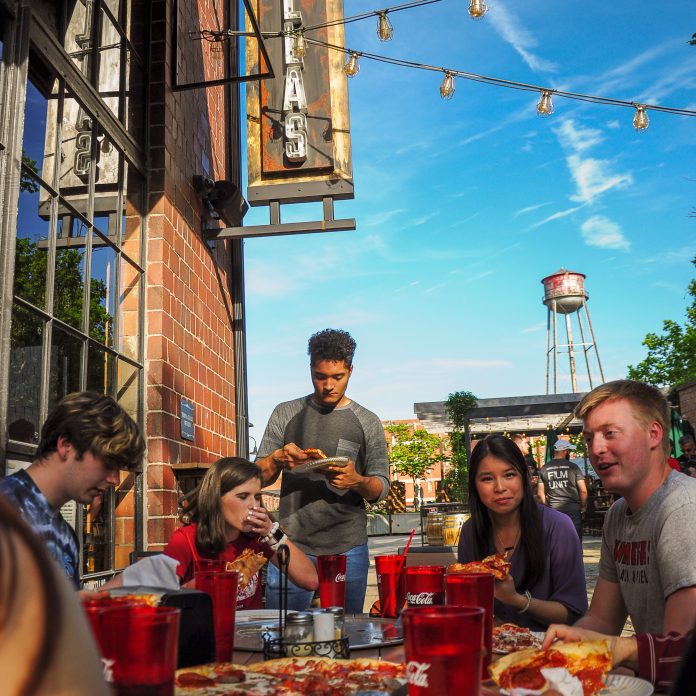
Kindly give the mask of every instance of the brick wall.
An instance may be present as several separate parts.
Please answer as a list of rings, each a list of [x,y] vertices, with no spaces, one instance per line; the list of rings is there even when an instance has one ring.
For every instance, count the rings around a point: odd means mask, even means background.
[[[150,130],[151,144],[151,171],[146,250],[146,385],[145,425],[148,449],[145,492],[146,510],[145,546],[149,550],[161,550],[176,527],[177,492],[174,468],[205,467],[220,457],[235,454],[234,359],[232,323],[232,298],[229,293],[230,243],[217,242],[212,250],[201,236],[202,203],[192,186],[193,174],[206,174],[215,180],[228,178],[226,143],[227,112],[223,87],[173,93],[171,89],[171,62],[175,59],[171,39],[172,1],[153,0]],[[178,3],[187,26],[214,26],[213,2]],[[209,62],[218,60],[206,41],[190,42],[178,58],[206,69]],[[180,398],[194,402],[195,441],[180,438]],[[124,500],[117,508],[117,543],[125,547],[130,529],[125,519],[130,511]]]

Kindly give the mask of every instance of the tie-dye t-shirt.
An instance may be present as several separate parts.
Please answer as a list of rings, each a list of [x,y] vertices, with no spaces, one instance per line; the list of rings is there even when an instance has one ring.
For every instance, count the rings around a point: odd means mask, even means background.
[[[46,498],[25,470],[21,470],[0,480],[0,492],[5,498],[18,507],[27,523],[39,537],[45,541],[49,553],[55,557],[68,576],[78,588],[80,584],[79,569],[79,554],[77,538],[74,531],[63,518],[59,510],[53,509]]]

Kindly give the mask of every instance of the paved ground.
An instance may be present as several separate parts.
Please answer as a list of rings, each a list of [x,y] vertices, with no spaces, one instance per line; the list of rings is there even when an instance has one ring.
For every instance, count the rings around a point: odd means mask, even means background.
[[[392,535],[384,536],[369,537],[370,569],[368,576],[368,582],[365,606],[365,611],[369,611],[369,609],[378,597],[373,557],[378,554],[397,553],[399,548],[404,547],[409,535]],[[583,557],[586,575],[588,601],[590,600],[598,577],[598,569],[601,541],[601,537],[585,536],[583,540]],[[419,534],[414,537],[413,546],[421,546]],[[632,628],[628,622],[624,633],[633,633]]]

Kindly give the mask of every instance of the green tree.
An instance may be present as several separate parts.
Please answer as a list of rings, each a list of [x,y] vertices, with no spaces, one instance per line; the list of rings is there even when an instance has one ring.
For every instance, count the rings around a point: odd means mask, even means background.
[[[628,367],[628,378],[640,381],[659,387],[672,387],[691,380],[696,380],[696,278],[689,283],[688,291],[692,301],[686,312],[686,320],[683,325],[671,320],[664,320],[662,334],[648,333],[642,343],[648,350],[646,358],[636,365]],[[691,261],[696,266],[696,257]]]
[[[445,408],[453,427],[450,437],[450,443],[452,452],[450,461],[451,467],[446,476],[444,485],[451,500],[465,501],[468,497],[468,468],[466,446],[466,436],[464,428],[468,412],[477,406],[477,397],[468,391],[459,391],[450,394],[445,404]]]
[[[394,436],[395,442],[392,447],[389,456],[390,463],[398,474],[410,476],[413,482],[415,491],[416,479],[425,478],[427,474],[434,465],[443,460],[442,450],[445,445],[442,440],[435,435],[428,433],[424,428],[411,431],[411,427],[405,424],[391,424],[386,427],[387,432]]]

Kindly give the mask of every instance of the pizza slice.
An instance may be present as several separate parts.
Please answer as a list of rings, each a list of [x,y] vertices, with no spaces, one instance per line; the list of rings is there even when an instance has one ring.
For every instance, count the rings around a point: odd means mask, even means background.
[[[611,653],[606,640],[557,644],[544,651],[530,649],[512,653],[501,658],[489,666],[492,679],[503,689],[524,688],[544,691],[547,685],[541,669],[557,667],[564,668],[573,676],[577,677],[583,685],[584,696],[593,696],[604,688],[604,676],[612,667]]]
[[[246,587],[253,578],[265,564],[268,560],[264,554],[255,552],[248,548],[243,551],[234,561],[227,562],[225,566],[225,571],[236,571],[240,572],[238,585],[239,589]]]
[[[389,692],[405,684],[405,665],[368,658],[348,660],[308,657],[290,657],[276,659],[250,665],[249,670],[282,678],[284,684],[303,694],[327,694],[349,696],[357,692]]]
[[[316,448],[309,448],[303,450],[304,454],[308,455],[311,460],[317,460],[326,459],[327,455],[320,449]]]
[[[503,556],[494,554],[478,561],[473,561],[464,564],[460,563],[451,564],[448,568],[447,572],[452,573],[464,573],[485,572],[493,574],[496,580],[504,580],[510,571],[511,563]]]
[[[511,623],[506,623],[493,627],[492,648],[494,653],[505,654],[528,648],[540,649],[543,641],[542,634],[536,634],[526,627],[521,627]]]
[[[274,676],[250,671],[248,667],[229,663],[213,663],[204,665],[179,669],[176,673],[175,682],[175,696],[232,696],[236,695],[261,696],[299,696],[299,692],[283,688],[282,679]]]

